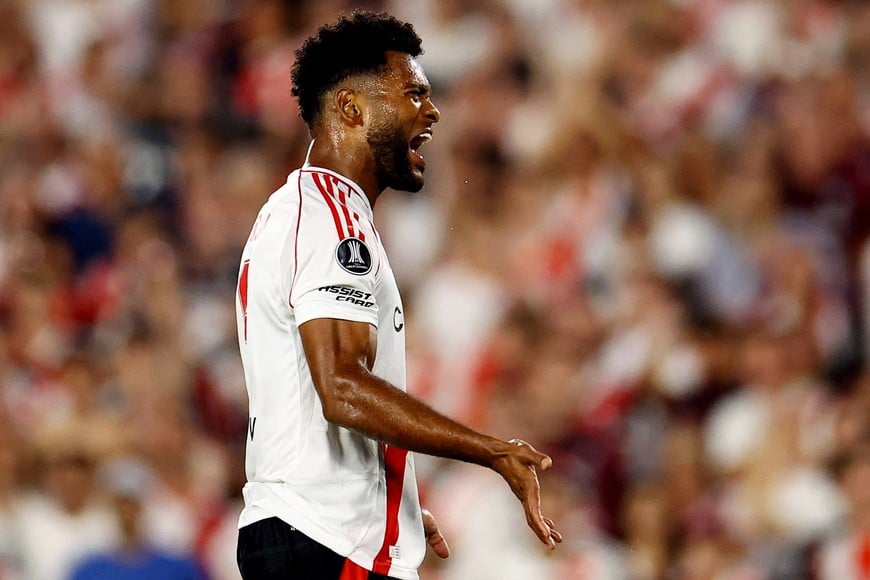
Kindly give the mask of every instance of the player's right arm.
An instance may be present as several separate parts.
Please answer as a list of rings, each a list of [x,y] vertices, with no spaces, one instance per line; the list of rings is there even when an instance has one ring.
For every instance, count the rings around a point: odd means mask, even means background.
[[[552,549],[563,538],[551,521],[542,515],[540,503],[540,491],[537,470],[548,470],[552,463],[551,459],[523,441],[504,441],[475,431],[437,412],[422,402],[373,374],[371,370],[376,349],[376,329],[368,323],[328,318],[317,318],[306,322],[299,327],[310,371],[321,402],[325,418],[332,423],[357,431],[373,439],[411,451],[473,463],[493,469],[503,477],[522,504],[528,524],[542,542]]]
[[[354,269],[341,262],[341,248],[349,236],[356,236],[360,250],[377,236],[368,221],[342,206],[345,200],[334,197],[339,183],[330,176],[304,172],[299,185],[305,189],[295,240],[285,246],[284,263],[293,266],[285,268],[284,288],[298,326],[309,369],[326,421],[359,432],[372,439],[411,451],[471,462],[493,469],[503,477],[523,505],[527,521],[540,540],[552,548],[562,537],[541,513],[537,470],[547,470],[553,461],[522,441],[505,441],[476,432],[439,413],[372,372],[377,346],[378,304],[372,299],[338,302],[331,290],[369,297],[376,295],[379,253],[375,251],[360,254],[366,267]]]

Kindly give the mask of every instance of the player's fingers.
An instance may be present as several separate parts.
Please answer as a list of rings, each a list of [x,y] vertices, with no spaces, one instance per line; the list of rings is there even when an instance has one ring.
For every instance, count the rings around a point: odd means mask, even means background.
[[[563,540],[563,536],[556,528],[555,522],[552,519],[544,517],[543,520],[547,525],[550,529],[551,536],[555,541],[557,543],[561,543]]]
[[[425,508],[421,510],[424,532],[427,537],[431,534],[438,530],[438,526],[437,521],[434,516],[429,510]]]
[[[428,538],[428,543],[437,556],[443,559],[449,558],[450,554],[449,546],[443,535],[439,532]]]
[[[540,509],[540,491],[536,476],[532,480],[526,488],[526,491],[522,501],[528,525],[535,533],[541,541],[551,549],[555,548],[555,543],[551,536],[551,529],[545,521]]]
[[[449,545],[441,532],[436,520],[429,510],[423,509],[422,512],[424,529],[424,533],[427,539],[427,542],[436,554],[441,558],[448,558],[450,554]]]
[[[555,542],[552,536],[552,530],[543,522],[538,511],[526,506],[526,515],[527,523],[542,543],[544,543],[551,551],[555,546]]]

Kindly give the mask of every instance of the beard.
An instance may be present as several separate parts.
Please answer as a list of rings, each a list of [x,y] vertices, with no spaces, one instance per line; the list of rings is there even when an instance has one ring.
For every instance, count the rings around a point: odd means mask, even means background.
[[[409,140],[402,132],[395,116],[391,116],[385,121],[376,125],[372,124],[367,133],[366,138],[374,158],[376,176],[382,188],[390,187],[395,190],[415,193],[420,191],[424,184],[422,175],[414,170],[411,162]]]

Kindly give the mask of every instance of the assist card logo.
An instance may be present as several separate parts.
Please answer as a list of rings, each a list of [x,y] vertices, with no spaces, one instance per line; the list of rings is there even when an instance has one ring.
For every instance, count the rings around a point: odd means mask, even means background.
[[[341,241],[337,247],[336,252],[336,258],[340,266],[346,271],[355,275],[365,275],[371,270],[372,262],[370,251],[364,242],[360,239],[351,237]]]

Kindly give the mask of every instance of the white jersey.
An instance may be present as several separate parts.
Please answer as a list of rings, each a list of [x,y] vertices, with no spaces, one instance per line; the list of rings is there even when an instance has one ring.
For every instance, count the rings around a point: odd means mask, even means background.
[[[359,186],[335,172],[307,165],[289,176],[287,183],[273,193],[260,211],[243,253],[236,300],[239,341],[250,404],[246,454],[245,506],[240,517],[239,527],[276,516],[316,541],[369,570],[402,579],[416,579],[426,546],[412,456],[403,449],[383,445],[354,431],[327,422],[310,373],[298,327],[311,319],[328,318],[365,322],[377,327],[377,352],[372,372],[400,389],[406,389],[404,319],[397,285],[372,219],[372,208]]]

